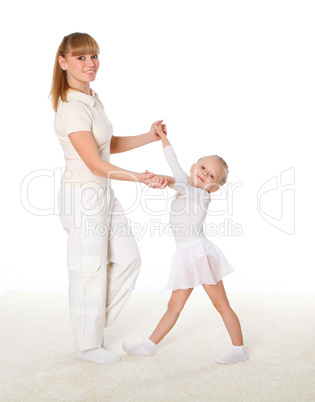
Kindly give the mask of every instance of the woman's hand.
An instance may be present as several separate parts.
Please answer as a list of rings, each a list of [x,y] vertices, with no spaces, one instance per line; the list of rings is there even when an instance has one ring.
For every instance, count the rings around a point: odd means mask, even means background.
[[[164,189],[166,186],[170,184],[170,177],[161,175],[159,176],[146,170],[145,172],[140,174],[139,177],[139,181],[142,183],[154,188]]]
[[[151,142],[160,140],[160,136],[157,134],[156,127],[157,126],[161,125],[166,136],[167,134],[167,129],[165,124],[162,124],[163,120],[159,120],[155,122],[151,125],[151,128],[148,134],[150,138],[153,141]]]
[[[146,181],[147,186],[154,188],[163,189],[167,186],[169,181],[167,177],[159,176],[155,176],[147,180]]]
[[[146,184],[146,181],[153,178],[155,175],[156,174],[149,172],[147,169],[144,173],[140,173],[139,176],[139,182],[145,184]]]
[[[156,131],[157,134],[156,135],[160,137],[162,141],[163,148],[165,148],[167,146],[171,145],[167,137],[166,137],[164,129],[162,124],[158,124],[153,126]]]
[[[149,187],[163,189],[167,186],[171,187],[173,186],[175,181],[173,177],[166,176],[162,175],[155,175],[155,176],[145,181],[145,185],[146,183]]]
[[[154,127],[156,131],[158,136],[161,137],[165,135],[165,133],[162,125],[160,124],[158,125],[154,125]]]

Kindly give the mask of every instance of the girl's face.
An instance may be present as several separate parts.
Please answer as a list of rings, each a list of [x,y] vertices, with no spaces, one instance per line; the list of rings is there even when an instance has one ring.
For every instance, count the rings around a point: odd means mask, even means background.
[[[64,59],[61,55],[59,58],[59,61],[61,68],[65,69],[67,74],[67,79],[69,86],[75,89],[83,90],[89,89],[89,83],[95,80],[97,72],[99,68],[100,63],[97,54],[85,54],[78,56],[67,55]]]
[[[197,162],[197,163],[192,165],[190,172],[190,176],[189,183],[195,187],[203,189],[210,193],[215,191],[219,189],[219,183],[224,173],[224,168],[220,160],[214,157],[205,157]]]

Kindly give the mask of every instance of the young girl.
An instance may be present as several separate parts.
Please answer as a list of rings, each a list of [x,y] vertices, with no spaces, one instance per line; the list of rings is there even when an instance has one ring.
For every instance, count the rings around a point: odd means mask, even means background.
[[[231,351],[215,362],[227,364],[247,360],[248,356],[244,347],[242,333],[239,321],[235,313],[230,306],[222,281],[223,277],[231,273],[233,269],[219,248],[206,238],[203,232],[203,225],[210,200],[210,193],[218,190],[219,186],[225,184],[228,173],[228,167],[224,160],[217,155],[207,156],[200,159],[192,165],[189,176],[184,172],[178,162],[172,147],[165,135],[162,125],[155,126],[159,136],[161,137],[166,159],[171,168],[175,178],[170,178],[168,185],[174,189],[177,194],[171,205],[170,223],[174,229],[174,235],[177,246],[173,260],[169,281],[167,288],[172,291],[167,310],[154,331],[147,340],[138,344],[123,343],[123,348],[129,355],[153,355],[156,350],[156,346],[174,326],[193,288],[201,284],[215,307],[222,317],[232,342],[233,346]],[[160,181],[157,177],[156,182]]]

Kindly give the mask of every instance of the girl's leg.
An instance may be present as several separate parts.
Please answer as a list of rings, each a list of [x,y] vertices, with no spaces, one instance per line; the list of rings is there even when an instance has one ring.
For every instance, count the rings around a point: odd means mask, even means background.
[[[157,345],[166,335],[174,326],[185,304],[193,289],[194,288],[189,288],[191,289],[173,291],[171,297],[169,301],[167,310],[161,319],[156,328],[149,338],[145,341],[141,343],[137,344],[132,344],[125,342],[123,344],[123,348],[128,354],[135,355],[150,355],[154,354]]]
[[[210,285],[202,284],[206,292],[213,304],[216,309],[220,314],[223,320],[227,330],[229,334],[233,345],[238,346],[243,345],[243,340],[241,328],[238,318],[235,313],[232,309],[229,303],[223,284],[222,280],[216,285]]]
[[[238,318],[235,313],[232,309],[229,303],[223,284],[222,280],[216,285],[209,285],[203,284],[203,286],[214,306],[220,314],[223,320],[232,342],[233,346],[233,350],[222,358],[217,360],[218,363],[234,363],[243,360],[247,360],[248,357],[243,345],[243,338],[240,323]]]
[[[173,291],[170,299],[168,305],[167,311],[161,319],[154,331],[150,336],[149,339],[157,345],[167,334],[171,330],[175,324],[185,304],[193,289],[194,288],[192,288],[185,290],[178,289],[180,290]]]

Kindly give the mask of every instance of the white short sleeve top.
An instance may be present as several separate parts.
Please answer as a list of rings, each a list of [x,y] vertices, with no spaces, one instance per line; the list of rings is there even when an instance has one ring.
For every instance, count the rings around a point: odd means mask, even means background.
[[[62,180],[63,183],[75,183],[84,184],[88,183],[92,187],[106,187],[110,186],[110,179],[100,176],[94,175],[85,164],[73,146],[68,136],[72,133],[78,131],[90,131],[93,135],[102,159],[108,162],[110,161],[110,144],[113,131],[113,127],[106,114],[103,106],[96,93],[91,89],[91,96],[76,90],[69,89],[67,93],[67,102],[59,101],[57,111],[55,115],[54,126],[56,134],[62,147],[66,163],[65,170]]]

